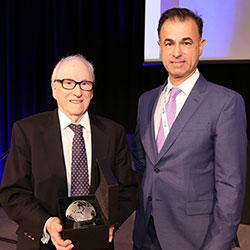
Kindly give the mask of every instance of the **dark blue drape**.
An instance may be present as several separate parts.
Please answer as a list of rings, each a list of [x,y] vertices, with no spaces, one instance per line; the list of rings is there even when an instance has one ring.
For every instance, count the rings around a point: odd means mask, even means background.
[[[75,53],[81,53],[94,63],[97,87],[94,91],[94,96],[90,108],[94,113],[108,117],[124,125],[128,133],[133,133],[135,128],[138,97],[141,93],[160,85],[166,80],[167,74],[162,66],[141,67],[143,63],[144,37],[144,12],[145,4],[143,0],[0,0],[0,133],[0,156],[10,147],[11,130],[14,121],[36,113],[54,109],[56,107],[56,103],[51,96],[50,83],[50,78],[54,65],[61,57]],[[199,69],[208,79],[238,91],[245,99],[247,111],[249,113],[250,102],[249,87],[249,63],[241,63],[229,62],[227,63],[211,63],[199,65]],[[4,161],[0,161],[0,180],[3,169]]]

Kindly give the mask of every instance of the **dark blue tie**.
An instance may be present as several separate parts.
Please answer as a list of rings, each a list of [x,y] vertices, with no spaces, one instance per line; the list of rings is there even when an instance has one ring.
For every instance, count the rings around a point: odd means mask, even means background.
[[[73,138],[72,149],[72,156],[71,177],[71,196],[77,196],[88,195],[89,193],[89,181],[88,168],[86,150],[82,131],[82,127],[80,124],[76,125],[77,124],[72,124],[68,126],[73,130],[74,134],[75,133]]]

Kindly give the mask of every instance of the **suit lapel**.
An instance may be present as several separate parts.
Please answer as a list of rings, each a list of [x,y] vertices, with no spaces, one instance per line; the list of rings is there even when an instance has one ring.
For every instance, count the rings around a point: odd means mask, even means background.
[[[58,115],[58,111],[57,109],[54,111],[50,113],[52,114],[48,117],[48,121],[47,124],[44,129],[43,134],[44,139],[46,147],[45,150],[45,157],[47,157],[51,172],[52,175],[57,175],[58,179],[62,180],[62,181],[59,193],[60,196],[67,196],[67,185],[66,170],[64,158],[60,128]]]
[[[143,123],[142,126],[147,126],[144,128],[146,132],[144,133],[143,140],[144,143],[143,144],[144,148],[147,153],[147,155],[153,164],[154,164],[155,161],[157,161],[158,154],[156,146],[155,138],[154,119],[154,115],[155,111],[158,101],[160,95],[165,86],[165,82],[163,85],[156,89],[155,93],[153,93],[150,100],[148,100],[149,105],[148,106],[147,118],[144,120],[146,121],[144,125]]]
[[[108,154],[108,144],[109,140],[108,136],[104,133],[102,125],[95,115],[91,114],[89,114],[90,118],[91,129],[92,145],[92,156],[91,177],[91,184],[90,193],[94,193],[97,186],[99,182],[99,172],[97,168],[96,160],[99,158],[106,158]]]
[[[174,122],[172,127],[165,142],[161,151],[158,155],[157,160],[158,161],[167,153],[170,148],[174,143],[178,136],[181,132],[187,123],[191,118],[196,109],[197,109],[203,100],[205,96],[205,92],[207,87],[205,78],[201,75],[200,76],[193,88],[184,105],[179,114]]]
[[[103,132],[103,130],[102,126],[99,121],[94,115],[90,114],[91,133],[92,139],[92,168],[95,163],[97,157],[101,155],[104,156],[108,155],[107,154],[108,146],[108,139],[107,135]]]

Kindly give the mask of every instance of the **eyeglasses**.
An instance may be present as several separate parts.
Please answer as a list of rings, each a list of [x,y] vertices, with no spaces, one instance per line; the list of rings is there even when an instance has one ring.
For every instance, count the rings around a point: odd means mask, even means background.
[[[71,90],[75,88],[77,84],[78,85],[79,85],[81,90],[87,91],[91,91],[94,88],[95,84],[94,82],[85,80],[78,82],[74,80],[70,79],[55,79],[54,82],[60,82],[63,88],[69,90]]]

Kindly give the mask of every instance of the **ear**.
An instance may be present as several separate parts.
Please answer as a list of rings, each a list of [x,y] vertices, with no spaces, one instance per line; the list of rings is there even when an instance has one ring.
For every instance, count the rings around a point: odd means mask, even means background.
[[[157,43],[159,47],[160,53],[161,55],[162,53],[162,49],[160,40],[158,40]]]
[[[159,39],[157,42],[157,43],[159,47],[159,48],[161,52],[161,43]]]
[[[51,82],[52,94],[54,99],[56,99],[56,84],[53,82]]]
[[[201,56],[205,42],[206,40],[203,38],[202,38],[199,43],[199,56]]]

